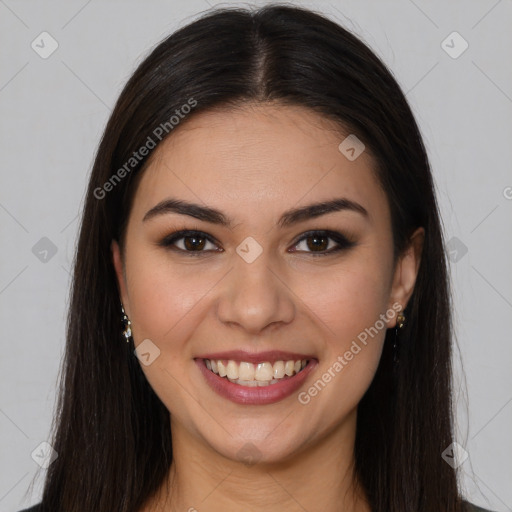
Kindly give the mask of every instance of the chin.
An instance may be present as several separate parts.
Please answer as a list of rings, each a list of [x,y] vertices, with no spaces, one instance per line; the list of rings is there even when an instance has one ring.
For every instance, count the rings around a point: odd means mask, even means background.
[[[211,448],[229,460],[242,463],[248,467],[258,464],[278,464],[286,461],[295,455],[299,449],[300,442],[297,438],[297,444],[293,440],[293,435],[287,434],[285,444],[283,444],[283,434],[275,435],[271,434],[266,438],[260,435],[252,439],[246,434],[238,437],[233,436],[228,439],[218,440],[211,440],[210,444]]]

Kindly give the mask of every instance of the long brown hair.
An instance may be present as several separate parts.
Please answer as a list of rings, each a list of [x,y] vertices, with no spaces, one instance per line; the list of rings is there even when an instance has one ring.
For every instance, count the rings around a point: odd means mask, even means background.
[[[268,5],[259,9],[226,8],[208,12],[161,42],[138,67],[120,95],[103,134],[90,177],[75,258],[67,328],[67,340],[51,442],[59,457],[49,466],[42,501],[44,512],[137,512],[165,480],[172,458],[169,412],[150,387],[133,352],[133,343],[126,344],[121,336],[120,301],[110,250],[111,240],[122,240],[137,178],[143,173],[148,155],[135,162],[129,159],[151,138],[157,144],[172,134],[171,117],[193,98],[196,103],[186,117],[214,108],[229,108],[249,101],[270,101],[306,107],[347,127],[371,150],[378,164],[378,179],[385,190],[391,210],[395,258],[402,253],[415,227],[424,226],[426,234],[415,290],[405,312],[408,322],[400,343],[400,363],[394,371],[392,364],[393,331],[387,332],[382,357],[373,382],[359,404],[355,450],[356,473],[375,512],[461,512],[455,470],[440,457],[452,441],[451,382],[451,303],[442,232],[431,171],[420,132],[402,91],[386,67],[368,47],[344,28],[311,10],[285,5]],[[154,134],[158,126],[165,126],[161,139]]]

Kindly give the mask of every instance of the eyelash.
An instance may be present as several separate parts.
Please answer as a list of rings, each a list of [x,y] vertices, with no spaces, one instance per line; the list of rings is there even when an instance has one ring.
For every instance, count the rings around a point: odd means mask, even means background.
[[[304,233],[293,245],[294,246],[307,239],[315,236],[319,236],[323,238],[327,238],[336,242],[338,246],[327,251],[292,251],[295,252],[305,252],[310,254],[314,257],[328,256],[335,253],[352,248],[357,244],[340,233],[327,230],[313,230]],[[157,244],[160,246],[175,251],[184,253],[188,256],[196,257],[201,256],[210,251],[189,251],[172,246],[174,243],[182,239],[196,236],[198,238],[205,239],[213,244],[217,245],[216,241],[209,235],[200,230],[184,230],[176,231],[168,235]]]

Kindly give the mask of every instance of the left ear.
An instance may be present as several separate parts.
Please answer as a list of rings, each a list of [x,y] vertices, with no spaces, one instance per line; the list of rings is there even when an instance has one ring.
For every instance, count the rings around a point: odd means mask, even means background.
[[[116,240],[112,240],[111,245],[112,260],[115,270],[120,298],[125,310],[126,314],[130,317],[130,307],[124,274],[123,267],[123,263],[122,259],[121,250],[119,244]]]
[[[395,267],[391,293],[390,298],[390,307],[397,302],[401,305],[401,312],[405,309],[413,292],[420,264],[424,241],[425,231],[423,227],[418,227],[410,237],[409,244],[400,257]],[[388,321],[388,328],[395,327],[396,323],[396,316]]]

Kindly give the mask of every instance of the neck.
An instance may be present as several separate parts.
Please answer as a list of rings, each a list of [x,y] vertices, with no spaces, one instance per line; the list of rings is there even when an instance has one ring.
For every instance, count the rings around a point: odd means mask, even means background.
[[[146,511],[151,512],[197,511],[228,512],[248,509],[255,512],[321,510],[325,512],[371,512],[362,490],[353,472],[356,411],[355,409],[341,425],[317,442],[311,444],[299,453],[290,455],[287,460],[274,463],[264,463],[246,464],[226,458],[195,437],[180,425],[171,420],[173,449],[173,462],[166,480]]]

